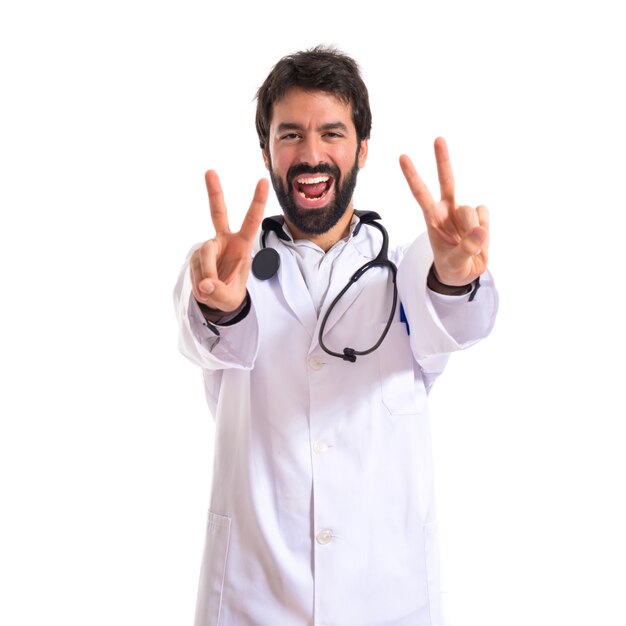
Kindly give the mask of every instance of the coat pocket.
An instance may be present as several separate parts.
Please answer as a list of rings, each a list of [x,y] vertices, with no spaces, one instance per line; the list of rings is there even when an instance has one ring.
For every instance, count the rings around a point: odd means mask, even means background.
[[[222,595],[230,535],[230,518],[209,511],[208,516],[204,550],[201,569],[196,607],[195,626],[218,626],[220,622],[220,616],[222,600]]]
[[[377,351],[379,361],[382,401],[389,412],[394,415],[412,415],[423,409],[426,394],[421,381],[415,378],[414,362],[409,343],[409,337],[404,323],[393,323],[386,337]]]

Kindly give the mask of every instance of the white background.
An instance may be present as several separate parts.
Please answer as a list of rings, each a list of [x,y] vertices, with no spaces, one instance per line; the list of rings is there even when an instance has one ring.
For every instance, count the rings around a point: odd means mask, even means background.
[[[400,153],[409,153],[428,184],[437,191],[432,142],[438,134],[448,139],[461,202],[489,205],[492,216],[492,266],[502,296],[496,331],[483,344],[453,358],[431,401],[443,542],[444,578],[458,626],[626,625],[625,454],[623,257],[625,144],[624,25],[617,2],[495,1],[257,3],[139,0],[28,2],[5,3],[0,14],[0,183],[1,358],[0,505],[0,623],[12,626],[39,624],[88,625],[191,624],[211,472],[212,422],[204,403],[200,373],[179,355],[170,292],[188,247],[212,235],[202,173],[211,166],[219,171],[234,225],[238,225],[263,168],[253,124],[255,91],[279,56],[320,43],[334,43],[358,59],[370,91],[374,120],[369,159],[357,186],[356,207],[380,211],[394,240],[408,240],[423,230],[423,220],[396,163]],[[267,213],[279,212],[273,195]]]

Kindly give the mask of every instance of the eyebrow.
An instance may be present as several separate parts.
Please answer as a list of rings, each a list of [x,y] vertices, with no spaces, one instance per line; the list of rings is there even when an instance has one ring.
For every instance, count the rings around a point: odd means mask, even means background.
[[[346,125],[342,122],[331,122],[322,125],[315,130],[324,132],[322,131],[340,130],[347,133],[348,129]],[[279,124],[277,128],[277,133],[293,130],[303,131],[304,127],[300,124],[289,122],[284,122]]]

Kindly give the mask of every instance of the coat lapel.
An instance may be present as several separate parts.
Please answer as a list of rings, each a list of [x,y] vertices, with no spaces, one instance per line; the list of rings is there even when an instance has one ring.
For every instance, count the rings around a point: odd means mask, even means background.
[[[318,345],[319,328],[322,320],[332,302],[350,281],[354,273],[365,263],[372,259],[365,257],[358,249],[351,240],[342,252],[334,267],[330,285],[323,304],[315,329],[314,344]],[[338,323],[346,311],[353,303],[372,279],[374,274],[380,270],[376,268],[366,272],[354,283],[350,287],[335,305],[326,323],[324,331],[324,336]]]
[[[280,256],[280,264],[277,276],[282,293],[288,305],[311,337],[313,336],[317,321],[317,317],[313,302],[297,263],[293,257],[291,252],[285,245],[278,245],[276,248]]]

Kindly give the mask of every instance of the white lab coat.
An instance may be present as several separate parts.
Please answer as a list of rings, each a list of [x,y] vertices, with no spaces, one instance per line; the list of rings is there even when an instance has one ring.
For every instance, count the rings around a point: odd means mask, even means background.
[[[248,280],[252,307],[246,318],[233,326],[219,327],[219,339],[206,325],[192,296],[186,265],[176,286],[175,299],[180,321],[180,344],[183,354],[202,367],[209,407],[215,418],[215,454],[213,483],[197,606],[195,626],[440,626],[436,525],[433,498],[431,450],[426,391],[443,368],[450,352],[466,347],[490,333],[497,307],[497,295],[489,274],[484,275],[476,297],[439,297],[436,310],[425,283],[433,257],[425,234],[410,246],[389,253],[398,266],[398,288],[411,333],[398,314],[380,349],[351,363],[325,354],[318,345],[318,326],[326,307],[360,265],[377,255],[382,240],[378,231],[365,225],[346,245],[333,270],[330,287],[319,320],[292,252],[269,232],[267,244],[277,249],[281,258],[279,274],[268,281]],[[339,353],[347,346],[362,350],[375,343],[387,320],[392,290],[387,269],[373,269],[366,273],[344,296],[327,322],[325,344]]]

